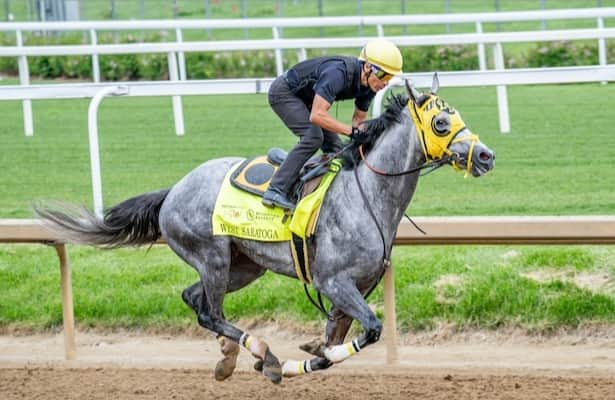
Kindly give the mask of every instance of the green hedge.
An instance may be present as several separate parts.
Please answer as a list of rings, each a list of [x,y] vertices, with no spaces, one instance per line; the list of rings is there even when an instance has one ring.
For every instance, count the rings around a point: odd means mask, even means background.
[[[274,51],[245,51],[247,52],[185,53],[187,79],[231,78],[276,76],[274,55]],[[518,52],[513,56],[507,55],[505,62],[508,68],[569,66],[576,65],[594,65],[598,63],[598,50],[595,42],[585,43],[563,41],[538,44],[523,53]],[[453,71],[478,69],[478,60],[476,46],[463,46],[413,47],[402,49],[405,71]],[[100,56],[101,79],[105,81],[136,80],[168,80],[167,54],[140,54],[138,55],[108,55]],[[40,56],[28,58],[31,76],[46,79],[66,78],[71,79],[90,79],[92,75],[90,56]],[[86,43],[82,37],[64,37],[60,39],[33,37],[28,39],[28,45]],[[18,74],[17,59],[13,57],[0,57],[0,73],[13,76]],[[109,35],[101,36],[100,43],[111,43],[117,40],[125,43],[138,42],[133,36],[118,38]],[[285,51],[285,68],[289,67],[297,61],[295,52]],[[141,40],[147,42],[153,42],[165,39],[162,35],[151,35]],[[608,59],[612,60],[615,56],[615,46],[609,46]],[[12,45],[14,41],[4,38],[0,44]],[[319,50],[309,52],[309,56],[324,54]]]
[[[599,63],[598,50],[596,43],[591,44],[565,41],[560,41],[537,46],[530,50],[526,58],[528,67],[566,66],[585,65],[595,65]],[[607,57],[612,59],[615,47],[610,48],[611,57]]]

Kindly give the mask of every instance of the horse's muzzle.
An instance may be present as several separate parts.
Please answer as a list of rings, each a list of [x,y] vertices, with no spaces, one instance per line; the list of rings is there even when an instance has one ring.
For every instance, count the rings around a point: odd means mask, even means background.
[[[472,167],[471,174],[475,177],[479,177],[485,174],[493,169],[495,165],[495,152],[494,152],[485,146],[481,144],[477,144],[473,150],[472,159]]]

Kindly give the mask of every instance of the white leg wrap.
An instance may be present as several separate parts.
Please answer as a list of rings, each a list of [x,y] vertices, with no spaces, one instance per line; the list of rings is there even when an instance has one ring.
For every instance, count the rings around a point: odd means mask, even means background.
[[[266,348],[267,350],[267,344],[261,341],[257,338],[250,335],[245,332],[240,338],[239,343],[244,347],[250,351],[254,356],[259,358],[264,359]]]
[[[342,361],[359,352],[360,349],[357,338],[352,341],[347,343],[326,348],[324,351],[324,354],[327,359],[334,363],[338,363]]]
[[[311,373],[312,371],[311,366],[309,360],[299,361],[292,360],[288,360],[283,363],[282,368],[282,373],[284,377],[292,377],[304,374]]]

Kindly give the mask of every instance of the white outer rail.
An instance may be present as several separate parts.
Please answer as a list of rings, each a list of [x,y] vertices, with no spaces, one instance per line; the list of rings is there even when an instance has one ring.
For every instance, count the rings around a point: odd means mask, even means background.
[[[226,49],[275,49],[313,47],[311,48],[350,47],[359,46],[366,38],[330,38],[328,39],[295,39],[227,41],[209,42],[124,44],[114,45],[35,46],[29,47],[9,46],[0,48],[0,56],[16,56],[25,61],[27,55],[38,55],[119,54],[161,52],[167,52],[171,81],[178,81],[180,76],[175,55],[178,51],[181,55],[187,51],[212,51]],[[390,37],[399,44],[427,45],[453,43],[467,43],[494,44],[495,71],[504,72],[504,63],[501,43],[514,43],[534,40],[537,34],[542,35],[540,40],[579,39],[586,38],[604,40],[608,38],[615,38],[615,28],[565,31],[494,33],[451,35],[440,35],[405,37]],[[506,89],[503,82],[498,83],[498,98],[500,118],[500,130],[505,133],[510,131]],[[174,96],[173,103],[177,135],[184,135],[184,128],[181,101],[180,97]],[[24,124],[27,136],[33,135],[31,109],[29,105],[30,99],[24,99]],[[23,85],[29,82],[27,74],[20,71]],[[600,56],[601,66],[606,68],[606,55]],[[64,85],[53,85],[54,89],[59,89]],[[27,70],[27,62],[20,61],[20,65],[25,65]]]
[[[463,87],[532,84],[579,83],[605,81],[615,81],[615,63],[604,66],[593,66],[517,69],[504,70],[439,72],[441,87]],[[175,81],[152,81],[122,82],[121,86],[129,87],[129,96],[137,96],[211,95],[220,94],[252,94],[267,93],[269,86],[275,78],[245,79],[236,79]],[[25,100],[92,98],[101,88],[120,85],[109,83],[72,83],[54,85],[0,86],[0,100]],[[406,74],[402,77],[410,79],[419,87],[430,87],[433,75],[431,72]],[[374,104],[374,116],[378,116],[384,92],[379,92],[376,96]],[[396,86],[402,82],[398,77],[391,81],[389,86]]]
[[[615,80],[615,64],[603,66],[579,67],[569,67],[534,69],[497,70],[465,72],[443,72],[438,74],[441,87],[458,87],[489,86],[506,87],[503,85],[534,84],[577,83],[586,82],[606,82]],[[373,118],[381,114],[383,100],[388,90],[394,87],[404,86],[403,78],[393,78],[386,89],[379,92],[375,96],[372,108]],[[510,124],[507,98],[505,94],[500,98],[500,92],[498,92],[498,106],[501,132],[508,132],[504,128],[510,129]],[[409,74],[405,77],[410,78],[416,87],[427,88],[431,87],[433,75],[432,73],[420,73],[418,74]]]

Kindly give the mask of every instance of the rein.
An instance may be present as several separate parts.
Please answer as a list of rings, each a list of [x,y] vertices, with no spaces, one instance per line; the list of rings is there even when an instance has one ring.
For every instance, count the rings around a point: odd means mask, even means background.
[[[442,158],[438,160],[432,160],[431,162],[427,162],[417,167],[412,168],[404,171],[391,173],[383,171],[371,165],[367,160],[364,154],[363,149],[363,144],[359,148],[359,152],[362,160],[369,169],[379,175],[391,177],[401,176],[417,172],[425,169],[429,169],[429,173],[452,161],[458,158],[458,155],[454,154],[448,154]]]
[[[439,168],[453,159],[455,155],[447,155],[441,159],[436,161],[427,162],[419,166],[406,170],[398,172],[389,172],[383,171],[369,164],[365,156],[363,149],[363,144],[358,147],[361,159],[370,170],[377,174],[382,176],[393,177],[401,176],[417,172],[429,168],[429,172]],[[383,263],[384,267],[378,280],[376,280],[375,285],[369,290],[368,295],[375,287],[382,277],[387,268],[391,265],[389,250],[386,245],[386,241],[381,226],[377,219],[359,179],[358,172],[358,168],[354,168],[354,174],[357,185],[363,201],[371,218],[375,224],[380,235],[383,245]]]
[[[371,165],[366,158],[363,149],[363,145],[359,145],[359,151],[361,159],[371,171],[379,175],[389,177],[394,177],[406,175],[424,170],[428,170],[425,174],[430,173],[446,164],[456,160],[459,156],[455,153],[447,154],[439,160],[434,160],[428,161],[419,166],[398,172],[387,172],[379,169]],[[370,216],[377,228],[383,245],[383,267],[379,277],[374,283],[365,296],[366,299],[377,286],[387,269],[391,266],[390,255],[390,251],[387,247],[385,238],[381,226],[378,221],[362,186],[358,174],[358,168],[354,168],[354,174],[357,185],[363,201],[367,209]],[[413,225],[424,234],[426,233],[421,229],[406,215]]]

